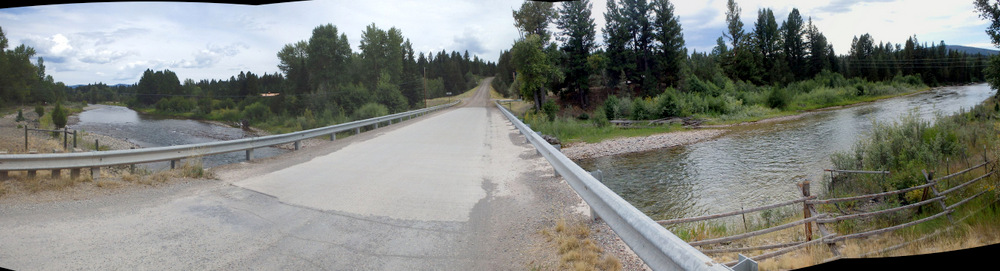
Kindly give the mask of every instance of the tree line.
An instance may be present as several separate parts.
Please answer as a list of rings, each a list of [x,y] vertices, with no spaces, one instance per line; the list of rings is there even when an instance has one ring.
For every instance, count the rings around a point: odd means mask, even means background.
[[[982,81],[988,56],[947,50],[943,41],[937,44],[921,44],[914,35],[902,44],[875,41],[869,33],[855,38],[847,55],[836,55],[832,45],[812,21],[793,8],[784,21],[777,21],[771,8],[760,8],[752,26],[747,27],[740,17],[741,9],[735,0],[727,1],[726,30],[716,41],[716,46],[709,52],[687,52],[679,18],[670,0],[608,0],[604,15],[603,46],[597,45],[594,21],[591,16],[592,5],[589,0],[559,3],[527,1],[512,15],[521,37],[499,57],[494,88],[511,95],[518,95],[535,102],[535,110],[542,110],[549,94],[557,95],[564,104],[592,110],[594,105],[589,99],[593,90],[605,90],[609,93],[638,98],[657,98],[668,92],[678,95],[702,95],[704,99],[721,99],[720,95],[791,96],[808,94],[813,89],[802,89],[796,82],[810,81],[841,82],[842,88],[851,85],[855,90],[877,87],[865,81],[883,81],[889,84],[939,85]],[[785,108],[787,102],[753,98],[774,108]],[[549,34],[548,26],[554,23],[558,32]],[[738,93],[722,91],[705,91],[733,89]],[[752,101],[736,98],[746,105]],[[859,95],[858,91],[846,91],[852,95]]]
[[[35,58],[36,63],[31,63],[36,53],[34,48],[22,44],[9,50],[9,41],[0,27],[0,106],[16,104],[24,104],[35,103],[39,104],[54,103],[65,98],[65,85],[61,82],[56,82],[52,76],[46,74],[44,61],[42,57]]]
[[[352,119],[399,112],[424,106],[424,100],[462,93],[474,87],[480,78],[496,73],[496,64],[464,52],[415,52],[411,43],[398,28],[382,29],[372,24],[363,31],[358,51],[352,50],[347,36],[331,24],[314,27],[310,39],[287,44],[275,55],[279,58],[278,72],[260,75],[247,71],[226,79],[180,80],[174,72],[146,70],[137,84],[111,87],[100,83],[83,86],[68,90],[70,98],[87,102],[122,101],[135,108],[155,108],[156,112],[200,118],[233,121],[241,119],[271,127],[282,126],[282,119],[299,119],[298,125],[293,120],[288,130],[305,129]]]

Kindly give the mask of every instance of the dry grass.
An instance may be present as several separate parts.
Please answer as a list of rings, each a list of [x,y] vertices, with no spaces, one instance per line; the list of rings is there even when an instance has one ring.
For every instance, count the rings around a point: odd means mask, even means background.
[[[540,232],[546,238],[548,242],[553,243],[558,252],[560,259],[560,264],[559,268],[563,270],[621,270],[622,266],[619,260],[609,255],[603,255],[603,250],[597,246],[590,237],[590,229],[584,222],[574,222],[570,223],[561,217],[551,229],[544,229]]]
[[[892,232],[859,239],[850,239],[836,244],[843,258],[865,258],[892,257],[927,254],[959,250],[1000,243],[1000,207],[997,203],[984,203],[990,205],[980,210],[970,208],[955,215],[956,219],[969,214],[969,219],[956,223],[953,227],[945,218]],[[805,248],[794,250],[786,254],[758,262],[760,270],[787,270],[801,268],[820,264],[834,256],[826,245],[820,244]],[[797,226],[789,229],[736,241],[725,245],[708,245],[698,249],[712,249],[742,247],[750,247],[773,244],[805,241],[804,226]],[[687,235],[708,238],[720,237],[711,228],[694,226]],[[716,261],[725,263],[736,260],[738,253],[708,254]],[[786,217],[774,225],[779,225],[802,219],[800,215]],[[741,252],[743,255],[754,256],[778,250]],[[813,229],[814,238],[819,238],[818,228],[814,224]],[[724,235],[741,234],[744,230],[740,227],[739,232],[731,232]]]

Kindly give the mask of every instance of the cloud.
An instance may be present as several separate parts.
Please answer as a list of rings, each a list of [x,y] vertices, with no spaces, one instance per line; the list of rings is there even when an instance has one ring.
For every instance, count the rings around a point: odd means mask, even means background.
[[[100,49],[90,49],[83,51],[81,51],[78,58],[80,62],[91,64],[107,64],[116,62],[125,58],[131,56],[137,55],[137,53],[130,51],[120,51],[110,50],[104,48]]]
[[[171,67],[178,68],[207,68],[212,67],[221,60],[226,57],[231,57],[237,55],[243,49],[247,49],[250,47],[243,43],[235,43],[227,46],[220,46],[212,44],[206,45],[207,48],[198,51],[193,55],[195,56],[193,61],[185,60],[176,63]]]
[[[470,53],[478,55],[485,53],[487,51],[481,40],[475,35],[474,30],[467,28],[461,36],[456,36],[454,39],[454,48],[463,48],[469,51]]]
[[[834,13],[843,13],[852,11],[852,7],[860,3],[881,3],[894,2],[898,0],[835,0],[831,1],[828,5],[818,8],[819,11]]]

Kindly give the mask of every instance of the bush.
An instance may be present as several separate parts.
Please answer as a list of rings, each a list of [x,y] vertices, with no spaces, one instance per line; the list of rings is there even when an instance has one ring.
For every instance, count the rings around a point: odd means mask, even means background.
[[[604,101],[603,110],[605,114],[606,119],[611,120],[616,119],[616,112],[618,105],[620,102],[617,96],[612,95]]]
[[[663,118],[675,116],[681,116],[681,109],[678,98],[679,94],[676,89],[671,88],[667,88],[665,92],[657,97],[656,101],[657,103],[657,111],[659,111],[659,116]]]
[[[57,129],[65,127],[67,123],[67,111],[58,102],[53,110],[51,115],[53,123]]]
[[[266,120],[271,113],[270,108],[260,102],[256,102],[247,106],[243,111],[243,116],[244,118],[254,122],[258,122]]]
[[[354,119],[359,120],[373,118],[381,116],[388,115],[389,111],[387,107],[383,105],[376,103],[366,103],[354,112]]]
[[[649,120],[653,119],[660,114],[652,100],[648,98],[644,99],[637,98],[632,100],[632,111],[629,119],[636,120]]]
[[[550,100],[544,103],[542,107],[543,112],[545,113],[549,121],[554,121],[556,117],[556,115],[559,109],[559,107],[554,101]]]
[[[21,122],[26,120],[24,116],[23,115],[23,109],[18,109],[18,112],[16,118],[16,122]]]
[[[771,91],[767,99],[767,103],[769,107],[777,109],[782,109],[786,108],[789,104],[791,100],[789,93],[787,92],[785,88],[775,87]]]
[[[44,112],[44,107],[41,105],[36,105],[34,109],[34,110],[38,116],[40,118],[44,116],[45,110]]]

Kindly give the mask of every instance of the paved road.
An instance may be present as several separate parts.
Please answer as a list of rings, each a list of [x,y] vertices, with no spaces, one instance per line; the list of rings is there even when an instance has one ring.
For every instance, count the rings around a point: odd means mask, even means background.
[[[552,173],[552,169],[490,104],[484,87],[460,107],[276,157],[214,168],[221,181],[196,180],[82,199],[39,203],[0,202],[0,267],[36,270],[95,269],[150,269],[435,270],[522,270],[552,262],[555,257],[546,250],[537,232],[581,202],[571,189]]]

